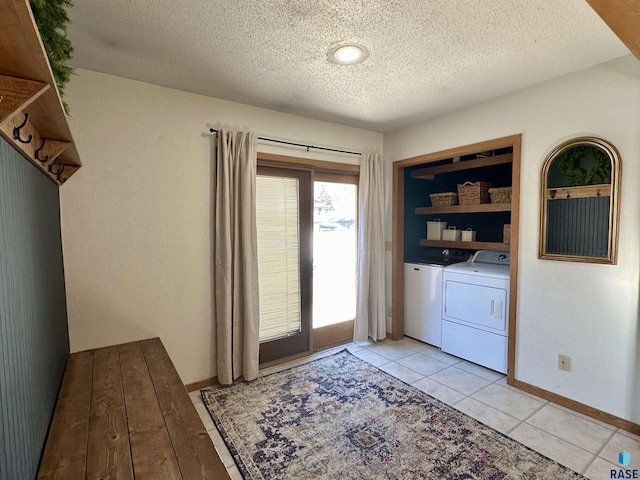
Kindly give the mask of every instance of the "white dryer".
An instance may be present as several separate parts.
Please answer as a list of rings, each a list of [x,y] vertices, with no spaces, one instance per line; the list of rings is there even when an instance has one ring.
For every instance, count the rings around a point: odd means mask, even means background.
[[[506,373],[507,362],[510,262],[509,253],[480,250],[468,262],[451,265],[444,268],[443,282],[442,335],[442,351],[446,352],[502,373]]]

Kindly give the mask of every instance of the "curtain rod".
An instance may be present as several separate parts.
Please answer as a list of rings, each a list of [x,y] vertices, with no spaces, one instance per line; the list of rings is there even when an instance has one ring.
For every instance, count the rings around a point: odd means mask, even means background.
[[[320,147],[306,144],[303,144],[274,139],[262,137],[258,137],[258,140],[266,141],[294,146],[303,147],[307,149],[307,153],[311,149],[316,149],[326,151],[355,155],[362,155],[362,153],[324,147]],[[217,135],[220,131],[210,127],[209,131]]]

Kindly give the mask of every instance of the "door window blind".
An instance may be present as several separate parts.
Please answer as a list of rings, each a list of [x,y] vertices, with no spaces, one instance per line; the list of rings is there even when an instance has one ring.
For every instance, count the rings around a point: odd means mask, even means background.
[[[261,343],[299,333],[301,328],[300,273],[299,192],[298,178],[263,176],[258,175],[256,179],[256,209],[258,252],[260,319],[259,335]]]

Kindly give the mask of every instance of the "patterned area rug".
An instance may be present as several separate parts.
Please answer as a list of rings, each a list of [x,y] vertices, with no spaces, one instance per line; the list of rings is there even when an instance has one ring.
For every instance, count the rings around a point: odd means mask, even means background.
[[[506,436],[363,361],[345,351],[248,382],[202,390],[202,398],[245,479],[261,480],[328,479],[477,479],[481,480],[520,479],[569,480],[583,477]]]

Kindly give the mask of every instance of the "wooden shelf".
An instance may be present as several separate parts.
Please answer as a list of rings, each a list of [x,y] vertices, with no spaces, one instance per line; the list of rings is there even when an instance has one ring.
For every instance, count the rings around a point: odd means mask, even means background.
[[[640,37],[638,34],[638,26],[640,23],[640,9],[636,0],[586,0],[587,2],[637,58],[640,60]]]
[[[28,0],[0,0],[0,78],[0,94],[4,101],[0,101],[0,134],[26,158],[56,183],[61,184],[65,181],[82,165],[68,125],[67,118],[53,76],[49,62],[30,8]],[[32,134],[32,140],[28,143],[17,140],[14,134],[14,128],[21,125],[27,117],[29,116],[20,136],[24,139]],[[39,155],[35,156],[36,149]]]
[[[488,204],[468,205],[456,205],[437,207],[417,207],[415,210],[415,214],[420,215],[443,214],[477,213],[494,212],[511,212],[511,203],[486,203]]]
[[[588,185],[569,187],[547,188],[547,194],[546,198],[549,200],[561,200],[565,199],[588,198],[604,196],[609,197],[611,196],[612,184],[597,184],[595,185]]]
[[[507,244],[499,242],[482,242],[452,241],[432,240],[420,239],[420,246],[433,247],[466,249],[481,250],[504,251],[510,251],[510,244]]]
[[[432,180],[436,174],[440,174],[479,168],[503,164],[512,163],[514,154],[510,153],[500,155],[476,159],[456,162],[440,165],[422,168],[411,172],[411,178],[426,179]]]

